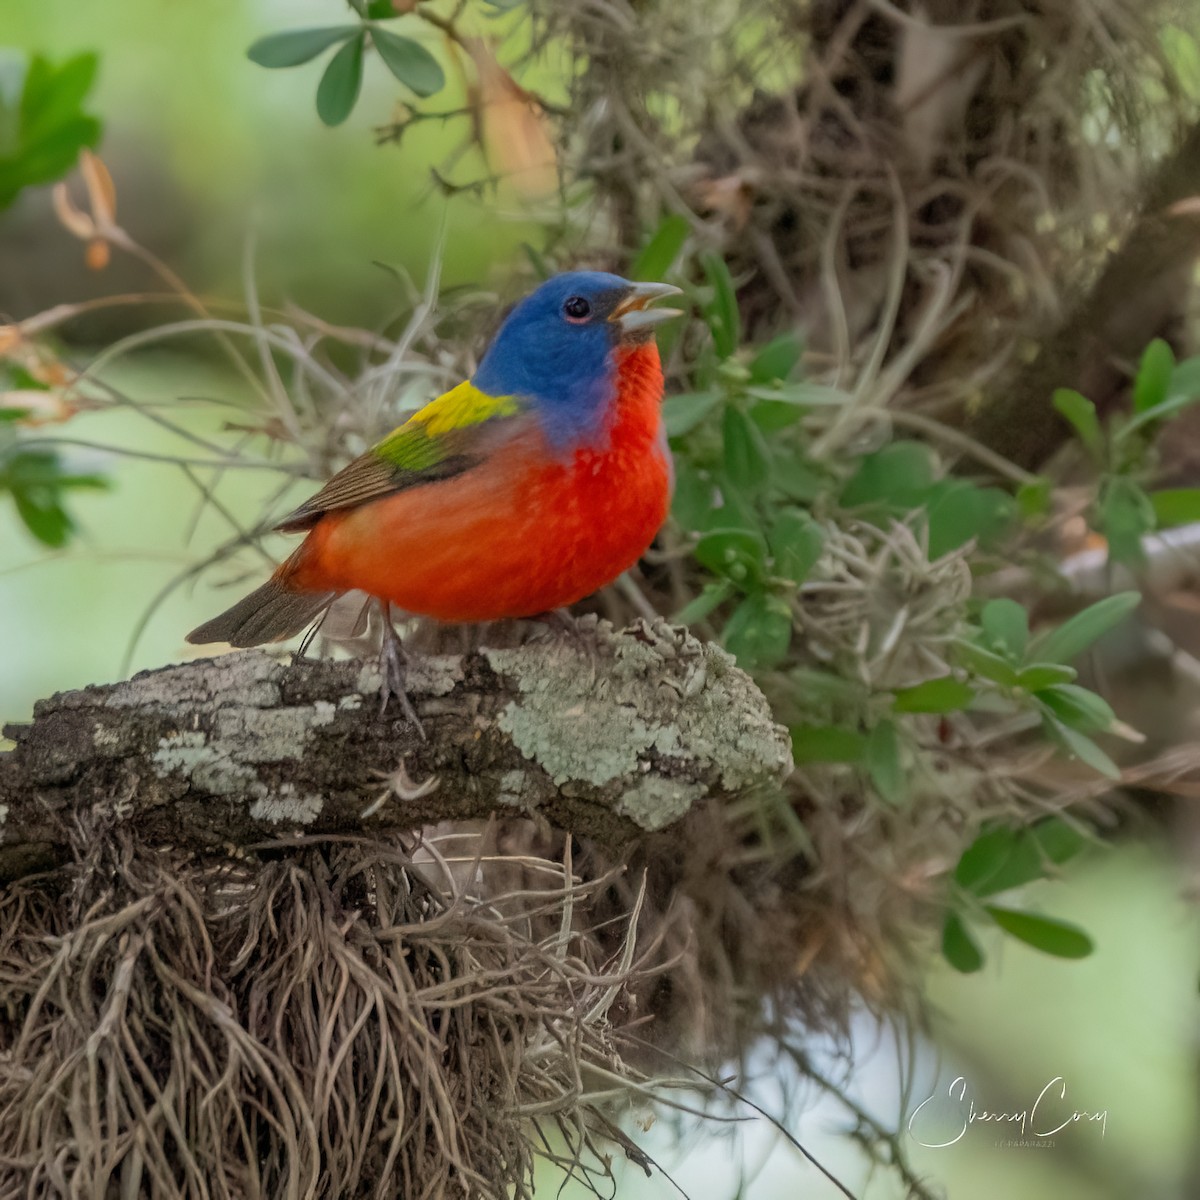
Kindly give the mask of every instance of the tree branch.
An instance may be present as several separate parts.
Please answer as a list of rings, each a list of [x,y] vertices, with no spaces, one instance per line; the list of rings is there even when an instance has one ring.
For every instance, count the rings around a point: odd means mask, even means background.
[[[1128,381],[1120,362],[1135,362],[1151,339],[1172,332],[1173,323],[1186,308],[1194,265],[1200,252],[1200,220],[1192,210],[1173,210],[1173,206],[1200,194],[1200,123],[1195,124],[1150,179],[1142,196],[1141,211],[1118,248],[1113,251],[1091,289],[1040,347],[1036,357],[1004,379],[966,427],[970,436],[1025,469],[1036,470],[1063,444],[1071,430],[1050,403],[1056,387],[1075,387],[1094,401],[1103,414],[1112,408]]]
[[[706,796],[734,794],[782,779],[792,768],[788,732],[774,723],[763,695],[725,652],[663,622],[639,623],[619,633],[602,621],[575,639],[413,661],[408,688],[429,737],[424,743],[395,709],[379,713],[377,669],[358,661],[302,661],[289,666],[255,650],[140,674],[128,682],[60,694],[37,704],[32,724],[6,728],[17,749],[0,757],[0,881],[58,864],[67,856],[74,815],[134,826],[141,840],[205,853],[273,838],[297,828],[308,834],[404,828],[501,812],[534,814],[613,848],[674,823]]]

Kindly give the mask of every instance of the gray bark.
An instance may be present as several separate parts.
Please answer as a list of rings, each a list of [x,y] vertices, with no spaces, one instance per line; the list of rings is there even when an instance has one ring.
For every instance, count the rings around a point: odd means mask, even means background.
[[[615,632],[603,621],[580,638],[537,642],[517,648],[413,660],[408,689],[429,738],[424,743],[394,704],[380,714],[374,663],[306,660],[290,665],[251,650],[144,673],[127,682],[60,694],[37,704],[32,723],[5,729],[17,748],[0,757],[0,880],[10,880],[65,860],[79,815],[87,814],[86,828],[128,826],[147,844],[180,846],[200,854],[287,836],[404,829],[494,813],[534,815],[614,849],[675,823],[705,798],[733,795],[783,779],[792,767],[788,732],[774,723],[764,697],[726,653],[660,621]]]

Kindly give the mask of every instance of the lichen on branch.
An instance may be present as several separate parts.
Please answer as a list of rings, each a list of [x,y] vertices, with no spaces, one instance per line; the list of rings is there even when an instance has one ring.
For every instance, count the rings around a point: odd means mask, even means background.
[[[32,724],[7,729],[18,745],[0,764],[0,878],[12,878],[60,860],[72,814],[113,827],[130,823],[140,839],[199,852],[246,844],[293,830],[314,834],[411,829],[439,821],[483,817],[494,811],[531,814],[615,849],[679,820],[705,797],[734,795],[785,778],[792,766],[787,731],[774,723],[762,694],[726,653],[662,622],[641,622],[621,632],[591,618],[576,636],[463,655],[414,658],[408,686],[429,737],[424,743],[396,708],[380,713],[375,667],[354,661],[299,661],[290,665],[254,650],[144,673],[127,682],[58,695],[38,704]],[[389,779],[394,793],[386,803],[373,803]],[[397,774],[422,786],[395,786]]]

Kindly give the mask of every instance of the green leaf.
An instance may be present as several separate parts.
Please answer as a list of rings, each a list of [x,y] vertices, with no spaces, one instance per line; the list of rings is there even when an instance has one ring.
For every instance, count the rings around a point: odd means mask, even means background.
[[[361,89],[365,34],[360,32],[358,36],[347,42],[332,58],[324,71],[317,90],[316,103],[318,114],[323,123],[331,127],[339,125],[347,119],[353,110]]]
[[[736,407],[731,406],[726,408],[723,419],[724,466],[730,482],[743,492],[750,493],[758,490],[769,481],[769,453],[763,434],[745,414]]]
[[[19,450],[11,456],[0,462],[0,485],[14,491],[39,488],[47,488],[53,491],[60,487],[64,470],[58,454],[49,450],[39,450],[29,451]]]
[[[369,0],[365,14],[369,20],[383,20],[397,17],[397,12],[393,0]]]
[[[1101,449],[1102,435],[1095,405],[1080,393],[1072,389],[1060,388],[1053,393],[1053,406],[1072,426],[1086,448],[1094,455],[1099,456]]]
[[[703,619],[733,595],[734,586],[727,580],[708,582],[698,595],[677,612],[672,619],[675,623],[687,625]]]
[[[1115,781],[1120,779],[1121,775],[1120,769],[1098,745],[1088,737],[1054,717],[1046,716],[1044,720],[1044,726],[1051,738],[1057,742],[1070,755],[1105,777]]]
[[[720,255],[710,252],[702,256],[701,263],[707,280],[713,290],[713,298],[705,310],[705,315],[718,357],[723,360],[731,357],[738,347],[741,337],[740,316],[734,284],[727,265]]]
[[[934,482],[934,459],[932,451],[926,445],[910,441],[897,441],[864,458],[857,471],[847,483],[841,494],[840,503],[844,508],[854,508],[870,504],[883,503],[891,512],[915,508],[923,502]]]
[[[1016,495],[1016,501],[1019,514],[1025,521],[1047,516],[1051,512],[1052,489],[1051,481],[1042,475],[1019,486]]]
[[[722,641],[726,649],[736,657],[739,665],[748,671],[774,666],[787,655],[790,645],[793,624],[790,606],[780,598],[764,593],[756,593],[746,597],[733,613],[722,631]]]
[[[1036,697],[1062,722],[1083,733],[1099,733],[1110,729],[1117,719],[1110,705],[1097,694],[1074,684],[1057,684],[1037,690]]]
[[[380,57],[394,76],[418,96],[427,97],[440,91],[445,85],[444,73],[436,58],[422,45],[413,39],[401,36],[377,26],[371,26],[371,39]]]
[[[962,854],[954,874],[955,883],[981,898],[1010,890],[1046,876],[1051,867],[1061,865],[1080,853],[1087,843],[1082,835],[1059,818],[1049,817],[1027,828],[1015,829],[1003,825],[982,832]]]
[[[1106,598],[1090,606],[1069,619],[1056,629],[1035,639],[1030,656],[1039,660],[1052,663],[1069,663],[1100,638],[1127,618],[1140,605],[1141,597],[1138,592],[1124,592]]]
[[[828,386],[806,382],[788,382],[776,381],[769,384],[751,384],[745,388],[746,394],[754,398],[791,404],[803,409],[844,407],[852,398],[848,392]]]
[[[1133,417],[1123,427],[1120,437],[1127,438],[1145,427],[1165,420],[1183,411],[1200,400],[1200,357],[1192,357],[1174,365],[1165,395],[1156,403],[1144,409],[1135,409]]]
[[[81,148],[95,145],[99,138],[100,124],[93,117],[78,116],[58,127],[52,135],[24,148],[16,159],[0,160],[0,207],[6,205],[22,188],[50,182],[61,178],[76,164]]]
[[[756,384],[764,384],[788,379],[800,359],[803,348],[798,338],[792,332],[777,337],[762,347],[751,361],[749,368],[751,381]]]
[[[47,546],[53,548],[60,548],[66,544],[73,529],[71,518],[61,505],[55,491],[39,488],[13,491],[13,496],[19,516],[34,537]]]
[[[1068,666],[1051,663],[1035,663],[1021,669],[1017,678],[1017,685],[1027,692],[1035,692],[1053,685],[1073,682],[1077,676],[1075,669]]]
[[[1015,662],[1019,662],[1024,656],[1029,636],[1028,615],[1024,607],[1014,600],[1001,597],[989,601],[984,606],[981,617],[982,634],[991,650]]]
[[[791,733],[794,761],[798,764],[815,762],[853,764],[865,763],[867,751],[867,737],[861,732],[834,726],[818,727],[798,726],[791,729]]]
[[[795,425],[803,418],[804,414],[801,409],[783,401],[758,401],[749,409],[749,415],[759,429],[769,436]]]
[[[1177,489],[1166,489],[1150,493],[1149,498],[1155,516],[1156,528],[1161,529],[1200,521],[1200,488],[1179,488]]]
[[[98,67],[98,56],[93,53],[84,53],[68,60],[55,69],[39,57],[35,58],[26,77],[21,106],[22,137],[29,145],[53,136],[58,131],[80,117],[83,103],[94,83]]]
[[[907,780],[901,764],[900,744],[895,723],[886,719],[877,723],[868,736],[866,767],[873,784],[883,799],[892,804],[900,804],[907,796]]]
[[[1093,952],[1094,945],[1088,934],[1073,924],[1027,912],[988,905],[985,909],[999,927],[1011,936],[1039,950],[1057,957],[1075,959],[1087,957]]]
[[[109,484],[104,477],[90,473],[79,473],[66,466],[54,451],[19,451],[0,465],[0,486],[15,491],[45,491],[53,493],[66,488],[106,488]]]
[[[696,546],[695,557],[704,566],[714,573],[721,575],[740,585],[762,580],[764,576],[763,566],[766,553],[766,545],[761,535],[752,530],[723,528],[704,534]]]
[[[4,72],[5,95],[0,98],[0,208],[6,207],[24,188],[57,180],[73,167],[82,148],[95,145],[100,135],[99,121],[82,111],[83,102],[94,81],[97,61],[94,54],[82,54],[56,66],[41,56],[33,56],[26,64],[18,59],[16,68]]]
[[[828,493],[830,482],[828,475],[803,461],[798,454],[776,455],[771,465],[771,480],[773,487],[790,500],[808,505]]]
[[[972,642],[960,639],[955,641],[954,645],[962,665],[974,674],[1005,687],[1017,686],[1018,672],[1010,661]]]
[[[713,391],[706,392],[677,394],[666,397],[662,405],[663,422],[669,438],[676,438],[689,432],[703,421],[722,401],[720,393]]]
[[[951,913],[946,916],[943,929],[942,946],[943,956],[953,968],[964,974],[974,973],[981,969],[984,963],[983,953],[957,914]]]
[[[247,52],[247,56],[258,65],[272,69],[292,67],[309,62],[334,44],[342,42],[360,33],[361,27],[357,25],[339,26],[286,31],[266,36],[253,43]]]
[[[37,379],[26,368],[11,362],[0,367],[0,388],[11,390],[48,391],[52,389],[49,384]]]
[[[967,683],[948,675],[925,681],[911,687],[896,690],[892,709],[898,713],[945,713],[966,709],[975,696],[974,689]]]
[[[1137,483],[1125,476],[1116,476],[1108,479],[1101,492],[1098,507],[1099,520],[1108,543],[1110,556],[1115,560],[1129,566],[1136,566],[1146,561],[1142,538],[1155,528],[1155,513],[1150,499]]]
[[[0,410],[0,423],[12,422],[16,422],[21,420],[28,416],[30,410],[21,408],[11,407],[2,407]]]
[[[681,215],[671,214],[663,218],[652,236],[634,260],[630,268],[628,277],[636,281],[661,281],[677,260],[691,229],[689,221]]]
[[[1168,390],[1175,367],[1175,358],[1170,345],[1162,339],[1153,339],[1144,351],[1134,383],[1133,394],[1133,408],[1135,413],[1143,413],[1156,407],[1167,399]]]
[[[773,559],[773,573],[798,584],[804,581],[819,559],[824,545],[824,535],[820,527],[808,514],[798,510],[784,510],[772,525],[768,535],[768,546]]]
[[[982,488],[963,480],[941,480],[931,488],[924,502],[927,514],[930,559],[935,560],[973,540],[985,547],[993,543],[1012,521],[1016,508],[1013,498],[999,488]]]

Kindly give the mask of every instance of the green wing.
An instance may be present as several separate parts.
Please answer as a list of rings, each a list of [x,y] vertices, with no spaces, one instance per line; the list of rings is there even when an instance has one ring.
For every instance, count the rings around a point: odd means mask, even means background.
[[[409,488],[459,475],[481,462],[489,435],[509,424],[524,411],[515,396],[491,397],[466,381],[425,406],[408,421],[331,478],[320,491],[281,522],[276,529],[287,532],[310,528],[324,514],[332,510],[354,507]]]

